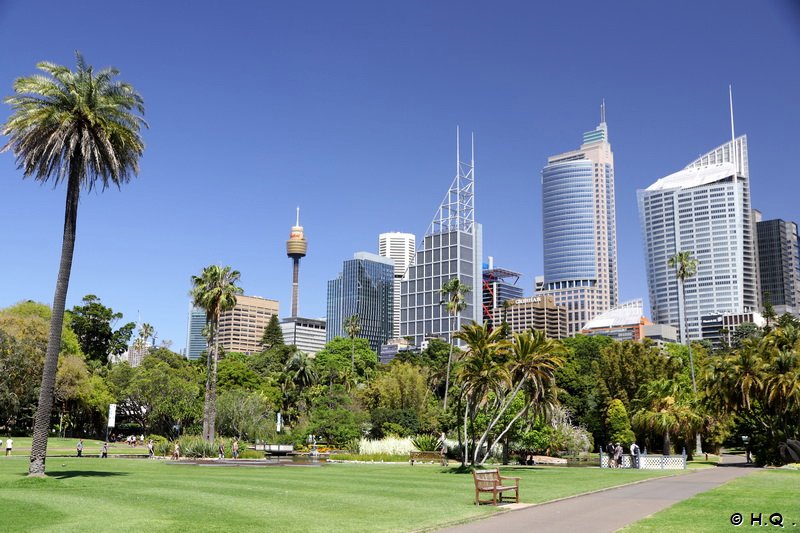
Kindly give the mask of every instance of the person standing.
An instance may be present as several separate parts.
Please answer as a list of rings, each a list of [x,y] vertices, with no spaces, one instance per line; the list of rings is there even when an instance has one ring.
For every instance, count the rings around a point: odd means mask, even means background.
[[[83,440],[81,439],[80,438],[76,446],[77,456],[78,457],[82,457],[83,446]]]
[[[232,455],[233,459],[238,459],[239,453],[239,445],[238,440],[234,440],[232,444]]]
[[[154,457],[154,443],[152,439],[149,439],[147,444],[149,457],[151,459],[155,458]]]
[[[13,446],[13,440],[10,436],[6,441],[6,444],[5,455],[8,456],[11,454]]]
[[[174,449],[172,457],[172,459],[177,460],[181,459],[180,458],[180,448],[179,443],[177,440],[174,445]]]
[[[608,456],[608,466],[609,468],[613,468],[615,467],[614,462],[614,458],[615,448],[613,444],[609,442],[606,448],[606,452]]]
[[[640,450],[637,444],[635,442],[631,444],[630,448],[632,464],[632,468],[639,468],[639,460]]]
[[[615,468],[620,468],[622,465],[622,461],[623,449],[620,443],[616,442],[614,450],[614,456]]]
[[[109,443],[105,442],[104,443],[101,450],[101,458],[107,458],[108,456],[108,444]]]
[[[221,440],[219,445],[218,448],[218,459],[224,459],[224,440]]]

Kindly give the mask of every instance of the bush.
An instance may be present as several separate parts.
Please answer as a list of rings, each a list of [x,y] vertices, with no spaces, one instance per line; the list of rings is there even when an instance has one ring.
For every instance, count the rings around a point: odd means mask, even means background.
[[[359,445],[359,455],[366,455],[381,454],[401,456],[406,456],[415,449],[410,438],[387,437],[380,440],[372,440],[361,438]]]
[[[435,451],[441,449],[441,441],[435,436],[428,434],[420,434],[412,437],[411,441],[417,451]]]

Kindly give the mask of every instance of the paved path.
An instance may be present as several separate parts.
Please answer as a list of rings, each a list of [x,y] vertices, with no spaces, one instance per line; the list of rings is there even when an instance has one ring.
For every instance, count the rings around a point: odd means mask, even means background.
[[[665,478],[659,478],[635,484],[517,510],[505,512],[482,520],[442,530],[442,532],[462,533],[497,532],[501,533],[540,531],[557,533],[578,531],[611,532],[651,515],[678,502],[716,487],[738,477],[751,473],[755,469],[737,465],[744,462],[738,457],[725,455],[722,464],[731,466],[703,469],[681,475]]]

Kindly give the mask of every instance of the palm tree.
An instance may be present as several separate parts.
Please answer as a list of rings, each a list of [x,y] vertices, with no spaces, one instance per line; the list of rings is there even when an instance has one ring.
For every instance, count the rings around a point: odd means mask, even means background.
[[[98,186],[102,191],[112,185],[120,187],[139,171],[138,161],[144,150],[144,144],[139,134],[141,127],[147,125],[140,115],[144,113],[143,99],[130,85],[114,79],[120,72],[111,66],[98,72],[86,64],[81,54],[76,53],[77,70],[47,62],[39,62],[36,67],[46,74],[19,78],[14,83],[15,95],[4,99],[14,109],[1,132],[11,138],[0,152],[11,150],[24,177],[31,177],[40,182],[67,183],[67,191],[61,256],[54,297],[52,314],[31,448],[29,476],[43,476],[63,320],[74,249],[80,189],[90,191]]]
[[[243,292],[241,288],[236,285],[240,278],[240,272],[227,267],[214,265],[204,268],[200,276],[192,276],[192,289],[190,293],[194,305],[206,310],[206,317],[209,327],[209,346],[214,345],[208,358],[203,421],[203,436],[205,440],[211,442],[215,436],[216,400],[216,385],[219,348],[218,343],[218,332],[219,320],[221,313],[234,308],[236,304],[236,295]]]
[[[452,358],[454,343],[453,338],[455,333],[458,329],[457,318],[460,312],[467,308],[465,296],[472,288],[464,284],[457,278],[453,278],[443,284],[440,290],[441,297],[446,298],[441,302],[446,306],[446,310],[450,317],[450,348],[448,357],[444,397],[443,407],[443,411],[447,411],[447,406]]]
[[[665,455],[670,454],[672,447],[671,436],[689,435],[693,432],[699,433],[699,428],[702,423],[702,419],[691,407],[685,392],[678,380],[658,379],[650,382],[643,386],[643,397],[641,401],[642,406],[633,416],[633,425],[640,431],[649,431],[663,436],[663,451]]]
[[[154,328],[151,324],[147,323],[143,323],[140,328],[139,335],[145,342],[146,345],[148,339],[152,338],[154,347],[155,343],[155,337],[156,333]]]
[[[354,314],[344,319],[343,328],[351,340],[351,373],[354,373],[354,363],[355,343],[355,339],[361,331],[361,327],[358,314]]]
[[[668,259],[668,267],[675,269],[675,276],[679,283],[681,292],[681,303],[683,327],[681,333],[681,338],[688,348],[693,393],[696,401],[697,397],[697,390],[693,358],[691,346],[691,342],[688,338],[688,326],[686,312],[685,285],[686,280],[696,275],[697,271],[698,261],[692,258],[690,251],[680,251]],[[696,454],[702,454],[702,442],[700,432],[696,434]]]

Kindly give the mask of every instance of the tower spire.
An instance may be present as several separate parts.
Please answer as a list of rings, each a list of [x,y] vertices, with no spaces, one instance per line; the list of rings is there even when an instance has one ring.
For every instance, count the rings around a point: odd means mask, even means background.
[[[734,175],[734,183],[736,180],[736,175],[739,171],[739,168],[737,160],[736,147],[735,137],[734,118],[733,106],[732,93],[732,86],[733,85],[729,84],[729,103],[730,111],[731,133],[731,161],[734,165],[735,170]]]
[[[600,120],[601,124],[606,122],[605,105],[604,97],[601,102],[600,111]]]

